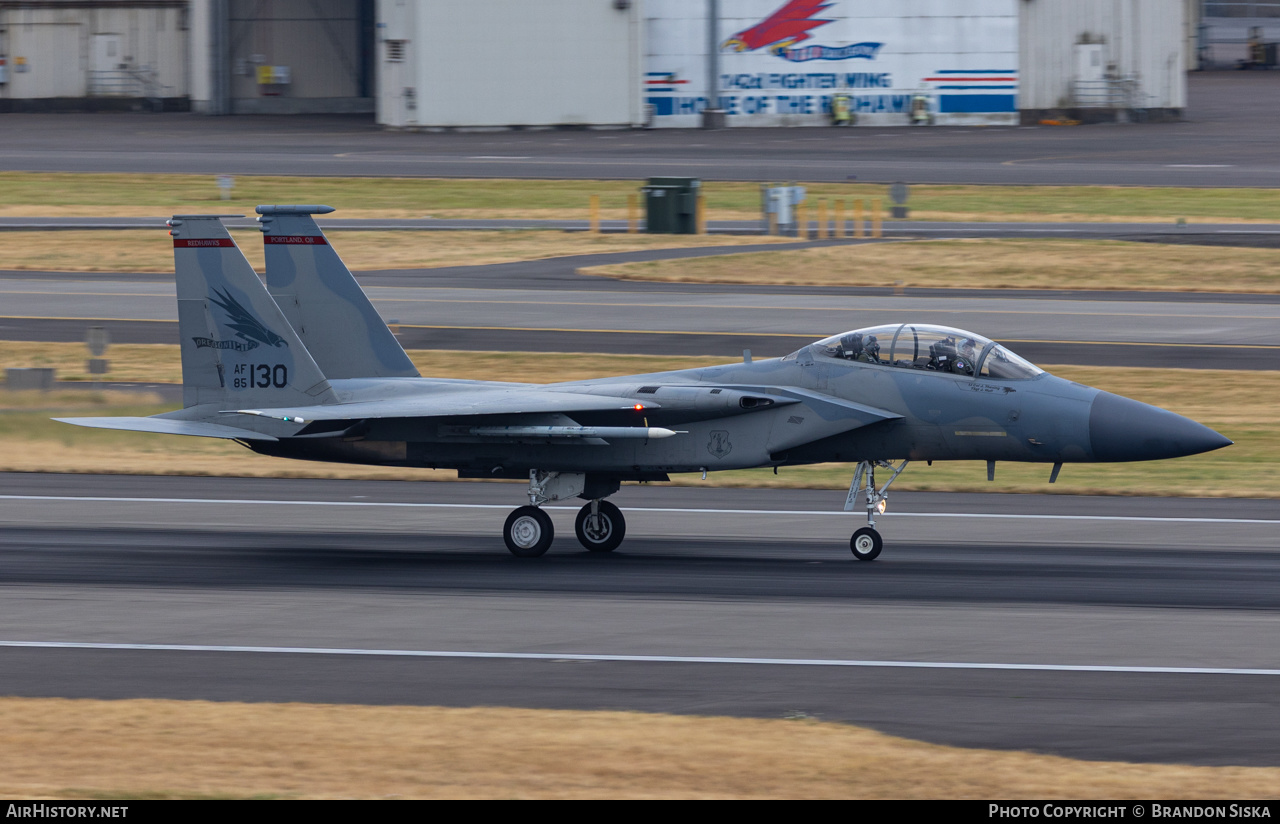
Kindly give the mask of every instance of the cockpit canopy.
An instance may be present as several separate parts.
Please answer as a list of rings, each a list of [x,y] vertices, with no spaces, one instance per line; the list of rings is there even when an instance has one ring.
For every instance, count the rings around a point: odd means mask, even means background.
[[[1028,379],[1044,373],[1041,369],[991,340],[967,331],[943,326],[919,324],[895,324],[858,329],[828,338],[806,347],[815,359],[828,358],[976,377],[1012,380]]]

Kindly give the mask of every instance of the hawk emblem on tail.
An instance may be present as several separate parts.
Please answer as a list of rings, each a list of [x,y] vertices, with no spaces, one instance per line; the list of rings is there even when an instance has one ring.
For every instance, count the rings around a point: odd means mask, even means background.
[[[278,348],[286,344],[285,339],[270,330],[245,307],[223,289],[211,295],[210,300],[222,309],[227,315],[227,326],[236,332],[236,336],[244,340]]]

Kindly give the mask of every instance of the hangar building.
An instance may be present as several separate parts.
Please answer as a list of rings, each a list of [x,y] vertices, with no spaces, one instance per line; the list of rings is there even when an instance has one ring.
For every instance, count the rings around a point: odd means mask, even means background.
[[[0,2],[0,111],[56,111],[71,108],[126,108],[143,104],[154,109],[186,109],[189,92],[188,39],[188,10],[186,2],[32,2]]]
[[[923,96],[937,124],[1004,124],[1049,117],[1069,119],[1176,118],[1185,105],[1185,72],[1194,49],[1198,0],[672,0],[559,0],[549,3],[502,0],[460,4],[407,0],[378,0],[378,122],[396,129],[562,125],[696,127],[708,120],[732,126],[826,125],[835,95],[847,95],[859,126],[906,124],[913,101]]]
[[[0,111],[53,111],[106,109],[193,110],[215,114],[349,112],[374,112],[375,0],[55,0],[0,0]]]
[[[1047,119],[1175,118],[1185,106],[1185,73],[1206,50],[1198,44],[1202,0],[547,0],[485,0],[473,3],[422,0],[0,0],[0,111],[113,108],[190,109],[211,114],[374,112],[378,122],[390,128],[655,127],[822,125],[831,122],[832,105],[847,103],[859,125],[900,125],[923,103],[931,123],[998,124]]]

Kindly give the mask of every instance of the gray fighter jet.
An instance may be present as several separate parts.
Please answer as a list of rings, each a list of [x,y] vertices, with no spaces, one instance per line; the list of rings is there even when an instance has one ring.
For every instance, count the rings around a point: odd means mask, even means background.
[[[268,273],[265,286],[215,215],[178,215],[169,222],[174,245],[185,408],[151,417],[58,418],[82,426],[230,439],[264,455],[319,461],[456,469],[461,478],[528,479],[528,504],[512,511],[503,529],[505,544],[518,557],[540,557],[552,543],[553,527],[541,504],[574,498],[586,499],[575,524],[579,542],[591,552],[612,552],[626,534],[623,513],[606,499],[625,481],[664,481],[670,474],[834,462],[856,465],[844,509],[865,508],[869,525],[854,532],[849,545],[856,559],[874,560],[883,549],[874,516],[883,511],[889,486],[912,460],[986,460],[990,478],[997,460],[1051,464],[1050,484],[1064,463],[1157,460],[1206,452],[1232,443],[1216,432],[1180,415],[1049,375],[994,341],[964,330],[907,322],[865,328],[815,342],[785,357],[685,370],[544,385],[422,378],[311,216],[333,211],[326,206],[259,206]]]

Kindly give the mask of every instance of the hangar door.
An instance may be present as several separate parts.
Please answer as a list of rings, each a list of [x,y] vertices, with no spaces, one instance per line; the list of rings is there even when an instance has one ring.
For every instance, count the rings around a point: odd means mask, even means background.
[[[81,25],[77,24],[29,23],[11,24],[9,34],[12,59],[10,73],[11,88],[10,96],[17,98],[70,98],[83,97],[87,91],[82,63]]]
[[[227,4],[227,38],[232,108],[235,113],[370,112],[374,111],[372,61],[374,33],[374,0],[230,0]]]

